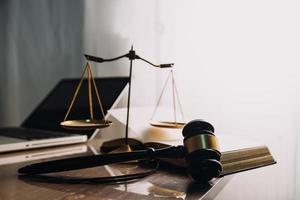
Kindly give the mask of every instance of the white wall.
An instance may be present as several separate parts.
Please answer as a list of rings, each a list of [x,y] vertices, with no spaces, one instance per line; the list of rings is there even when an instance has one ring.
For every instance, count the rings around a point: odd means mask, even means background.
[[[199,116],[211,120],[221,131],[242,134],[267,130],[268,124],[273,124],[290,125],[292,111],[295,107],[295,99],[300,88],[297,78],[300,71],[298,55],[300,51],[299,25],[299,6],[296,2],[276,1],[252,1],[248,2],[232,1],[192,1],[188,3],[180,1],[163,1],[161,7],[160,22],[163,30],[160,36],[161,54],[165,59],[172,58],[176,64],[176,69],[186,109],[193,117]]]

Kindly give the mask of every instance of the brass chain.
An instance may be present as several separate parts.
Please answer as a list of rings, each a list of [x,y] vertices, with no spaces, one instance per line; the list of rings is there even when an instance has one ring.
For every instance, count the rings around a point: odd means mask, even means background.
[[[92,121],[94,118],[93,96],[92,92],[93,86],[95,91],[97,99],[101,112],[103,119],[105,118],[104,110],[102,105],[99,93],[93,74],[92,68],[88,60],[81,75],[80,81],[76,88],[76,89],[72,98],[72,100],[69,106],[66,114],[64,118],[64,121],[66,121],[68,117],[70,112],[72,109],[74,104],[82,85],[84,78],[85,74],[87,74],[88,82],[88,91],[89,105],[90,117]]]
[[[150,119],[152,121],[156,113],[160,103],[163,95],[166,89],[168,81],[169,81],[170,77],[172,77],[172,93],[173,107],[174,121],[176,125],[178,123],[177,118],[177,112],[176,103],[177,101],[179,106],[180,112],[182,116],[183,121],[185,121],[185,119],[181,103],[179,98],[178,89],[177,90],[175,79],[173,70],[170,70],[170,71],[165,82],[162,90],[159,96],[158,100],[156,104],[152,115]]]

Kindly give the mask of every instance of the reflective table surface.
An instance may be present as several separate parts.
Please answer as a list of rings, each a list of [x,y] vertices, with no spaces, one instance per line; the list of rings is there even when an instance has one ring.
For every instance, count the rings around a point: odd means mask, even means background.
[[[68,157],[87,155],[98,154],[99,141],[95,140],[90,143],[85,145],[72,145],[64,147],[59,147],[20,152],[5,154],[0,154],[0,176],[1,180],[0,191],[0,200],[37,199],[51,200],[56,199],[72,200],[85,199],[91,200],[98,199],[167,199],[214,199],[222,189],[229,181],[231,177],[216,179],[205,185],[197,184],[188,177],[185,172],[176,168],[171,168],[164,166],[155,173],[145,178],[132,182],[128,182],[117,184],[96,184],[82,183],[78,184],[64,183],[52,183],[45,181],[38,180],[28,177],[18,176],[17,170],[22,167],[31,163]],[[72,171],[59,174],[60,175],[75,177],[92,177],[111,176],[138,172],[144,170],[134,164],[119,164]]]

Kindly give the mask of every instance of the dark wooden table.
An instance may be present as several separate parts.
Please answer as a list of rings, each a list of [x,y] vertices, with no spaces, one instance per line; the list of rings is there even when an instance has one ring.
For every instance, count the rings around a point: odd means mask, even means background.
[[[0,187],[0,200],[20,200],[18,199],[27,200],[37,199],[50,200],[77,200],[86,199],[90,200],[99,199],[128,199],[132,200],[153,199],[213,199],[226,184],[230,178],[222,178],[216,179],[208,184],[204,185],[196,184],[182,171],[175,168],[164,167],[154,174],[135,182],[116,184],[90,184],[82,183],[78,184],[62,183],[52,183],[40,181],[31,178],[18,176],[17,170],[21,167],[41,160],[34,161],[17,163],[9,164],[4,164],[0,166],[0,176],[1,180]],[[130,164],[130,166],[118,165],[99,167],[69,172],[63,175],[89,177],[112,175],[116,175],[134,172],[141,169]],[[99,142],[96,140],[89,143],[96,154],[95,149],[98,149]],[[21,153],[11,153],[8,155],[12,156],[23,154]],[[45,149],[34,150],[42,154]],[[83,154],[92,154],[91,150]],[[7,157],[7,154],[2,154],[0,157]],[[79,156],[77,154],[66,156]],[[51,157],[43,160],[53,159]],[[26,154],[30,153],[26,150]]]

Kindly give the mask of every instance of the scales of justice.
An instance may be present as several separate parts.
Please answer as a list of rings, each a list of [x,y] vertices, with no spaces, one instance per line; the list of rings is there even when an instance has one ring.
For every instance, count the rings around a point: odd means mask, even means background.
[[[91,130],[108,128],[112,123],[112,121],[106,120],[101,100],[101,95],[100,91],[95,82],[92,67],[89,61],[100,63],[108,62],[112,62],[124,58],[128,58],[130,62],[129,71],[129,82],[127,102],[127,108],[126,125],[124,141],[116,151],[121,152],[128,152],[133,151],[129,144],[128,131],[129,127],[130,107],[131,90],[132,74],[133,60],[139,59],[152,66],[158,68],[171,68],[171,69],[162,89],[150,120],[150,125],[155,127],[164,128],[182,128],[186,122],[178,121],[177,114],[176,100],[178,101],[179,107],[183,121],[184,119],[183,110],[181,105],[179,99],[178,91],[176,86],[172,66],[173,68],[174,63],[156,65],[149,61],[141,57],[133,50],[133,45],[128,53],[114,58],[104,59],[99,57],[88,55],[84,55],[87,61],[76,89],[66,113],[64,120],[60,124],[63,128],[68,129],[79,130]],[[87,77],[88,85],[89,114],[90,114],[89,118],[83,119],[67,119],[73,107],[77,97],[82,85],[85,76]],[[152,121],[155,115],[161,101],[163,95],[167,87],[167,84],[171,78],[172,84],[172,88],[173,116],[173,120],[167,121],[168,120],[156,121]],[[94,115],[93,94],[96,95],[97,101],[98,102],[102,118],[95,119]]]

